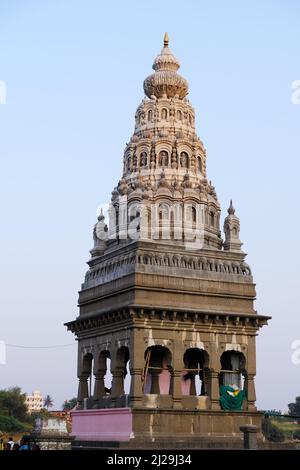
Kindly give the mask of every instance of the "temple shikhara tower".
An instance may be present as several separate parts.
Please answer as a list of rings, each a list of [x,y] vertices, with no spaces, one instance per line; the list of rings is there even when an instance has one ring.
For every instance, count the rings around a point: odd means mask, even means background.
[[[255,386],[256,362],[255,341],[259,329],[270,317],[262,316],[254,309],[255,287],[250,268],[246,262],[240,239],[240,222],[231,200],[224,222],[224,236],[220,227],[221,212],[215,189],[206,174],[206,151],[195,130],[195,112],[187,97],[189,83],[178,73],[179,63],[169,48],[169,39],[165,34],[163,49],[153,62],[154,72],[144,80],[145,97],[136,110],[134,132],[124,151],[122,176],[112,193],[108,220],[100,213],[93,234],[94,242],[85,279],[79,293],[80,316],[65,325],[75,334],[78,341],[78,410],[72,413],[75,446],[172,447],[242,446],[241,425],[252,424],[260,426],[261,415],[257,412]]]

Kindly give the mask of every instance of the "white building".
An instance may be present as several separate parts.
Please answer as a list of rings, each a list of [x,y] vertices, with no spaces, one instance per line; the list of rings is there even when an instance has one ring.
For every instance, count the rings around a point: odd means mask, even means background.
[[[26,398],[25,402],[27,406],[28,410],[29,413],[36,412],[40,411],[43,407],[43,397],[40,391],[36,390],[30,395],[26,394]]]

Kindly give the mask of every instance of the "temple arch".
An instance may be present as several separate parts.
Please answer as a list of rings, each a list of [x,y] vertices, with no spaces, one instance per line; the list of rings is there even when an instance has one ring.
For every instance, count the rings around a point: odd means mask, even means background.
[[[201,174],[203,173],[203,169],[202,160],[200,156],[198,156],[197,159],[197,166],[198,172],[202,173]]]
[[[197,348],[190,348],[185,351],[183,358],[184,366],[183,376],[182,391],[183,395],[206,395],[207,393],[208,370],[209,364],[209,357],[208,353],[204,350]]]
[[[163,150],[159,152],[158,160],[159,166],[164,167],[168,167],[169,163],[169,155],[167,151]]]
[[[161,119],[163,120],[167,120],[168,116],[168,110],[165,108],[163,108],[161,112]]]
[[[180,164],[181,168],[188,168],[189,166],[189,158],[187,152],[181,152],[180,157]]]
[[[170,394],[172,363],[172,355],[169,349],[163,346],[155,345],[147,348],[145,352],[144,382],[143,386],[145,394],[162,394],[160,395]]]
[[[223,353],[220,358],[221,367],[220,376],[220,385],[227,385],[231,386],[233,385],[240,389],[242,388],[243,384],[243,377],[241,377],[245,374],[246,360],[244,354],[239,351],[230,350]]]

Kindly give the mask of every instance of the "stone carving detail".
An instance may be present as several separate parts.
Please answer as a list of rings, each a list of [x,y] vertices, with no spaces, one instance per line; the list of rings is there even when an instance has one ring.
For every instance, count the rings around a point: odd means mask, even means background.
[[[135,254],[126,255],[102,262],[101,265],[90,269],[86,274],[84,286],[86,289],[91,281],[97,281],[97,285],[102,280],[106,279],[112,274],[113,278],[117,278],[130,272],[135,265],[177,268],[188,270],[206,271],[212,273],[221,273],[224,275],[230,275],[246,277],[248,278],[252,276],[250,267],[244,262],[239,262],[215,260],[197,256],[191,257],[175,254],[165,254],[141,253],[137,255]]]

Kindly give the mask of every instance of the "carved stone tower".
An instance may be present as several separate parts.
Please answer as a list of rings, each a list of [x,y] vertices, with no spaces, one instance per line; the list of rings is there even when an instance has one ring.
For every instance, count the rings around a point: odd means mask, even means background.
[[[102,211],[93,232],[94,243],[87,273],[79,294],[80,313],[76,319],[66,324],[78,339],[79,409],[73,413],[73,431],[76,445],[100,445],[108,441],[128,446],[170,446],[170,438],[173,446],[204,447],[211,444],[221,446],[242,446],[242,436],[238,427],[245,424],[260,424],[260,414],[256,411],[255,380],[256,369],[255,340],[258,330],[270,317],[259,315],[254,309],[255,289],[250,268],[246,263],[239,236],[240,224],[231,202],[224,224],[225,238],[223,243],[220,228],[220,207],[214,186],[206,178],[206,151],[195,130],[195,112],[187,98],[188,82],[177,73],[179,63],[170,50],[166,34],[163,49],[153,63],[154,73],[144,80],[145,97],[136,111],[134,132],[124,151],[122,178],[113,190],[107,226]],[[105,382],[109,364],[112,381],[111,386]]]

